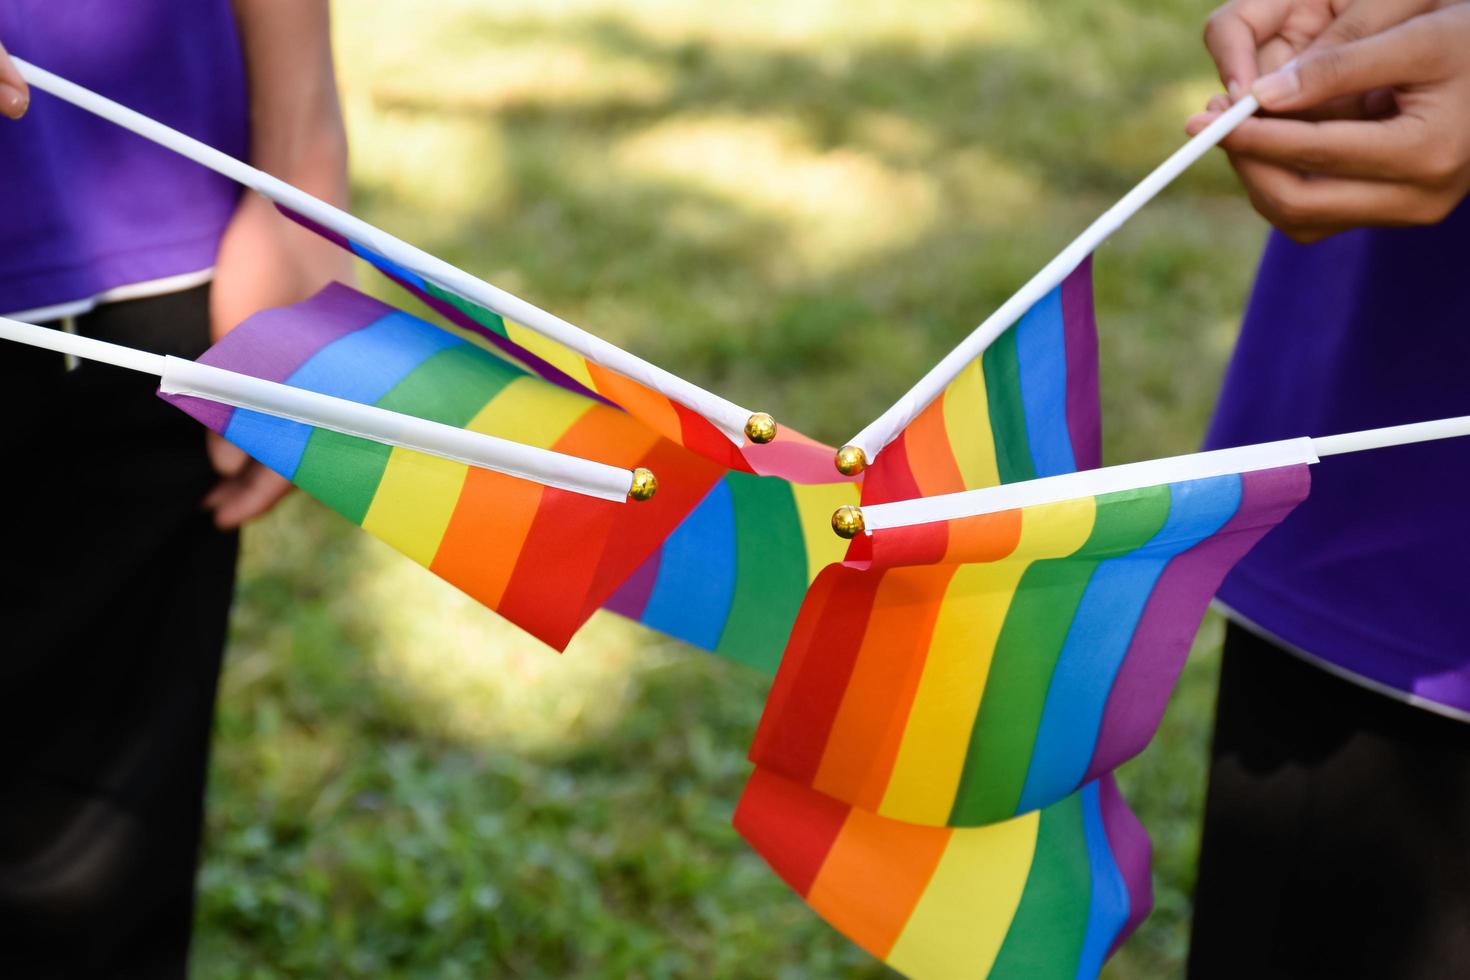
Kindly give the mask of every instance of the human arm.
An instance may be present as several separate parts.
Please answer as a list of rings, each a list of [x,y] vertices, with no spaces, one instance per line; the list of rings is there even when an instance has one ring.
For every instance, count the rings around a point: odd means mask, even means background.
[[[232,0],[245,56],[250,112],[250,163],[334,205],[347,205],[347,141],[334,75],[327,0]],[[353,279],[349,254],[283,217],[266,199],[249,192],[244,195],[220,243],[211,298],[212,329],[216,339],[258,310],[303,300],[329,282]],[[211,433],[210,455],[222,479],[204,501],[220,527],[233,528],[265,512],[290,490],[287,481]]]

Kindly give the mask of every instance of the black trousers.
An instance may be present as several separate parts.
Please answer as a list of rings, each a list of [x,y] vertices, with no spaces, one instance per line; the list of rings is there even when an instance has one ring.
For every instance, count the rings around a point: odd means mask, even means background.
[[[1233,625],[1226,637],[1188,969],[1190,978],[1232,977],[1454,978],[1470,976],[1470,723],[1444,718],[1341,679]]]
[[[234,575],[237,536],[218,532],[199,504],[213,482],[201,426],[155,396],[156,378],[88,362],[68,372],[60,355],[0,343],[0,480],[5,526],[0,534],[0,628],[5,636],[0,661],[0,977],[178,977],[185,973],[201,830],[209,734]],[[78,332],[162,353],[195,357],[208,345],[208,293],[204,288],[170,296],[108,305],[78,319]]]

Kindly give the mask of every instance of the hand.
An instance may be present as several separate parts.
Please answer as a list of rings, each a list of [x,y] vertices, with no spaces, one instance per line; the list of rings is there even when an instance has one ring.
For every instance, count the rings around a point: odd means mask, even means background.
[[[246,59],[251,115],[251,163],[339,207],[347,204],[347,144],[332,64],[327,0],[232,0]],[[212,331],[216,340],[256,311],[304,300],[332,281],[352,282],[351,254],[283,217],[265,198],[246,193],[221,239],[211,296]],[[203,501],[221,528],[232,529],[270,510],[291,488],[285,479],[211,433],[208,445],[211,460],[222,479]]]
[[[1261,74],[1270,74],[1308,50],[1333,46],[1370,36],[1442,5],[1441,0],[1233,0],[1214,11],[1205,23],[1204,42],[1216,63],[1220,78],[1233,104],[1246,93]]]
[[[0,45],[0,114],[14,120],[20,119],[28,109],[30,98],[29,88],[2,45]]]
[[[1315,108],[1357,99],[1357,111],[1325,119],[1261,118],[1247,120],[1223,143],[1257,210],[1293,239],[1309,243],[1353,227],[1433,224],[1442,220],[1470,193],[1470,6],[1457,3],[1423,14],[1355,40],[1334,45],[1312,43],[1295,64],[1255,80],[1251,90],[1270,114],[1296,116]],[[1207,112],[1191,119],[1187,128],[1196,133],[1229,104],[1217,99]]]

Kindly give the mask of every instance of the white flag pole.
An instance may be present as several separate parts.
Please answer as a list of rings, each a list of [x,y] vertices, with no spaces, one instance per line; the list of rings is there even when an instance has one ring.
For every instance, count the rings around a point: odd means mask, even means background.
[[[844,528],[868,532],[952,520],[1102,494],[1142,489],[1190,480],[1318,462],[1321,457],[1470,435],[1470,415],[1320,437],[1306,437],[1101,468],[976,490],[845,509],[841,523],[834,515],[834,528],[849,538]]]
[[[964,368],[985,351],[995,339],[1019,320],[1033,305],[1053,290],[1109,237],[1174,180],[1260,107],[1253,96],[1247,96],[1180,148],[1095,221],[945,357],[891,407],[849,441],[838,454],[838,468],[850,476],[866,466],[949,386]]]
[[[769,442],[775,430],[765,413],[753,413],[635,356],[530,303],[473,276],[293,186],[178,131],[13,55],[11,59],[29,84],[182,155],[241,184],[339,234],[357,242],[433,282],[565,346],[593,362],[631,378],[706,417],[738,446],[753,432],[752,441]]]
[[[653,475],[642,468],[633,471],[503,439],[175,357],[166,357],[61,331],[0,317],[0,338],[161,377],[163,393],[193,396],[471,465],[580,494],[617,501],[648,499],[657,487]]]

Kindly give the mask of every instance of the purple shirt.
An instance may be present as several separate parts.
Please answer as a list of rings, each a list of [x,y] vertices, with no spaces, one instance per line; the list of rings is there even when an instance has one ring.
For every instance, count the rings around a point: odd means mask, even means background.
[[[1245,619],[1331,667],[1435,707],[1470,716],[1470,447],[1468,438],[1331,457],[1314,466],[1312,495],[1243,560],[1218,593],[1223,602]],[[1469,202],[1439,226],[1417,229],[1359,230],[1304,248],[1274,233],[1266,252],[1207,442],[1214,448],[1303,435],[1316,436],[1470,413],[1470,210]]]
[[[86,299],[115,287],[208,269],[214,262],[219,240],[239,196],[238,186],[195,163],[34,89],[31,110],[20,123],[0,122],[0,312],[19,311]],[[243,56],[229,0],[0,0],[0,42],[12,53],[163,122],[237,157],[247,149],[247,109]]]

